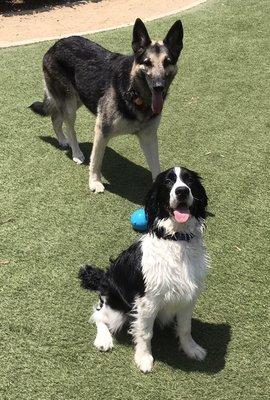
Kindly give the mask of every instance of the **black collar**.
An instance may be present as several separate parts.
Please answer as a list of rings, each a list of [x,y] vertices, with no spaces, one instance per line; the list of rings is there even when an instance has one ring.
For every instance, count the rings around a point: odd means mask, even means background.
[[[189,242],[194,238],[194,234],[190,233],[177,232],[173,235],[168,235],[163,237],[163,239],[166,239],[176,241],[184,241]]]
[[[191,233],[177,232],[173,235],[166,234],[163,228],[157,228],[152,231],[158,238],[166,239],[164,240],[183,241],[190,242],[195,236],[195,235]]]

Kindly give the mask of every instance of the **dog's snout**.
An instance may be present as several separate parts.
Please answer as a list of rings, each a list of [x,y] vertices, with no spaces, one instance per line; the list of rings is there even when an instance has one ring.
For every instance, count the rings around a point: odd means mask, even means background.
[[[182,186],[181,187],[177,187],[175,190],[175,193],[177,197],[184,200],[185,199],[189,196],[189,192],[190,192],[188,187]]]
[[[155,81],[153,84],[153,89],[157,92],[163,92],[165,87],[165,83],[164,81],[160,79],[160,80]]]

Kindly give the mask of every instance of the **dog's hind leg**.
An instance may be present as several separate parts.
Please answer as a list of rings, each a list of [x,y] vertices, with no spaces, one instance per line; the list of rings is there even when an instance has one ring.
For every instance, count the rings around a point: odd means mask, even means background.
[[[100,118],[97,116],[95,127],[95,132],[93,145],[90,162],[89,169],[89,186],[90,190],[97,193],[105,190],[104,186],[101,181],[101,168],[106,146],[109,140],[109,138],[104,135],[102,131]]]
[[[73,161],[78,164],[82,164],[85,160],[84,156],[80,148],[76,137],[76,133],[74,128],[76,117],[76,112],[78,107],[77,104],[77,100],[75,96],[71,98],[66,100],[63,111],[63,119],[66,126],[66,133],[68,138],[68,142],[71,148]]]
[[[54,131],[57,137],[59,144],[60,147],[64,149],[68,148],[68,141],[65,136],[63,132],[62,126],[63,124],[63,118],[60,112],[61,111],[58,111],[54,110],[51,116],[51,119]]]
[[[102,300],[98,308],[94,312],[91,318],[91,320],[95,322],[97,329],[97,334],[94,342],[94,346],[101,351],[107,351],[113,348],[113,341],[112,334],[118,331],[122,327],[126,320],[124,314],[119,311],[113,309],[106,304],[106,300]]]

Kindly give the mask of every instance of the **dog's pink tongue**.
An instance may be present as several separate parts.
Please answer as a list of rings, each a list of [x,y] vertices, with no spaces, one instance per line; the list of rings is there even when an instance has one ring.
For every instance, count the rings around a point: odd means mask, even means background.
[[[178,209],[174,210],[173,214],[176,221],[180,223],[184,223],[188,221],[190,217],[190,210],[189,212],[188,208],[180,207]]]
[[[153,91],[152,96],[152,104],[151,106],[153,113],[157,115],[160,114],[163,108],[163,97],[161,92]]]

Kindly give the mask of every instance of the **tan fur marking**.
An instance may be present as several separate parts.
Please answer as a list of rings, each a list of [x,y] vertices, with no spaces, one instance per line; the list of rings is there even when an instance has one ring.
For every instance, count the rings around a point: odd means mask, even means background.
[[[152,40],[151,43],[151,45],[160,44],[158,45],[163,46],[164,44],[165,43],[161,40],[155,41],[157,40]]]
[[[140,74],[141,68],[142,66],[134,61],[132,66],[131,73],[131,77],[134,78],[139,72]]]

